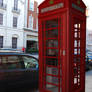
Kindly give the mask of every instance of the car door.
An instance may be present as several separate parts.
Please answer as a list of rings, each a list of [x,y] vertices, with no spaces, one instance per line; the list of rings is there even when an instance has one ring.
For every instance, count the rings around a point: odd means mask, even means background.
[[[16,87],[20,80],[23,73],[20,71],[22,67],[19,59],[19,56],[15,55],[2,55],[4,56],[0,56],[0,90],[4,89],[5,91],[8,87],[8,89],[11,88]]]
[[[33,84],[30,86],[37,86],[38,84],[38,60],[36,58],[29,56],[22,56],[23,61],[25,66],[25,71],[23,77],[25,81],[24,82],[28,84]],[[35,84],[37,85],[34,85]]]
[[[6,63],[7,59],[6,61],[6,56],[0,56],[0,92],[6,87],[6,76],[5,72],[6,68]]]
[[[7,61],[6,66],[7,68],[5,72],[6,76],[6,80],[9,87],[14,87],[18,86],[18,84],[20,81],[21,77],[23,74],[24,73],[20,71],[22,67],[20,61],[19,56],[15,55],[10,55],[12,56],[7,56]]]

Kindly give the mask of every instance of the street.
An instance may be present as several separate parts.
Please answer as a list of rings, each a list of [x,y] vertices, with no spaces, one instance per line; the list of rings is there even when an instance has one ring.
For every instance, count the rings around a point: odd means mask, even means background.
[[[88,71],[87,73],[86,71],[86,92],[92,92],[92,71]]]

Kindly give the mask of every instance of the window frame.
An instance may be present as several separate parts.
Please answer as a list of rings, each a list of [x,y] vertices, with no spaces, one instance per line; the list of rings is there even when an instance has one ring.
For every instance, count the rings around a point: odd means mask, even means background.
[[[17,47],[18,38],[16,37],[12,37],[12,44],[12,48],[16,49]],[[13,41],[14,40],[16,39],[16,42]]]
[[[18,18],[18,17],[13,16],[13,28],[17,28]]]
[[[3,13],[0,13],[0,25],[3,25]]]
[[[14,10],[18,10],[18,0],[14,0]]]
[[[0,48],[3,48],[3,41],[4,37],[2,36],[0,36]]]
[[[29,28],[33,29],[33,16],[31,14],[29,17]]]
[[[34,2],[31,0],[30,1],[29,6],[29,10],[34,11]]]
[[[3,5],[3,0],[0,0],[0,5]]]

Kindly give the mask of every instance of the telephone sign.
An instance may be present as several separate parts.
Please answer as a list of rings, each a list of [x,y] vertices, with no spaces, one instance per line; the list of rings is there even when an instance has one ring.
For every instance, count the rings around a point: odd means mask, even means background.
[[[60,8],[61,8],[65,5],[62,3],[58,3],[60,4],[56,4],[56,5],[44,8],[41,10],[41,13],[47,12],[53,10]]]

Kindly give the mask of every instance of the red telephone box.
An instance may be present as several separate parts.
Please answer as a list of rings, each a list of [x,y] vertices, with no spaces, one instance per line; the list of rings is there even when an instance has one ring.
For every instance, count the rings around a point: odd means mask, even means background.
[[[39,7],[39,91],[42,92],[85,92],[85,55],[86,37],[86,17],[85,10],[86,12],[86,7],[82,0],[45,0]]]

